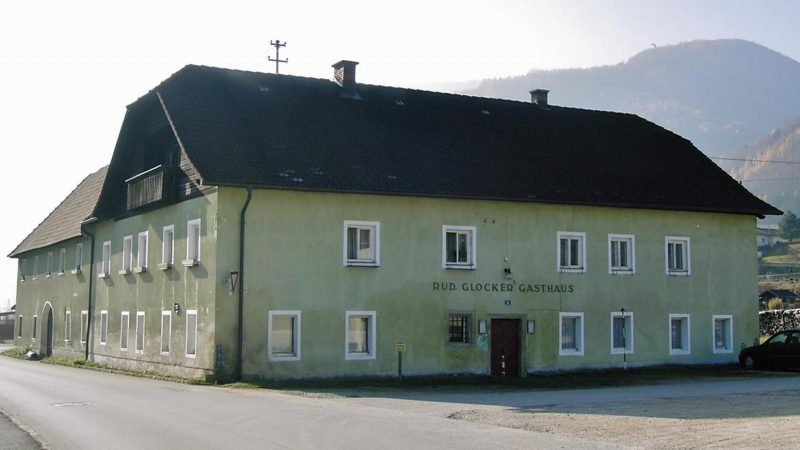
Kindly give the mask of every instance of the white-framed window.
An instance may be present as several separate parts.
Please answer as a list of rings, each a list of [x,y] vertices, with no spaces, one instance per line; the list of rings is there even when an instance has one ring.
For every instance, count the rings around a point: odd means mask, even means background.
[[[38,279],[38,274],[39,256],[35,255],[33,259],[33,268],[32,277],[33,281]]]
[[[161,340],[160,353],[163,355],[168,355],[170,351],[171,325],[171,321],[172,313],[170,310],[163,310],[161,317]]]
[[[24,283],[26,280],[26,276],[28,273],[27,259],[24,258],[19,261],[19,266],[20,282]]]
[[[577,273],[586,271],[586,232],[571,232],[559,231],[557,234],[557,266],[559,272],[573,272]]]
[[[33,315],[32,328],[32,338],[35,339],[37,338],[37,333],[38,317],[37,315]]]
[[[80,341],[81,345],[86,343],[88,327],[88,310],[82,310],[80,314]]]
[[[174,264],[174,225],[163,226],[162,233],[162,251],[161,262],[159,265],[159,269],[164,270],[172,268]]]
[[[192,358],[196,357],[197,349],[197,310],[186,310],[186,339],[185,356]]]
[[[102,245],[102,264],[100,273],[97,275],[102,278],[109,276],[111,271],[111,241],[105,241]]]
[[[99,341],[100,345],[107,345],[108,325],[108,310],[100,310],[100,337]]]
[[[473,343],[473,314],[470,312],[449,312],[447,316],[448,336],[448,344],[452,345],[469,344]]]
[[[144,352],[145,332],[145,311],[137,311],[136,323],[135,346],[135,352],[141,354]]]
[[[629,354],[634,352],[634,317],[633,312],[627,311],[623,313],[622,311],[611,312],[611,354],[620,354],[625,353]]]
[[[201,240],[201,219],[195,219],[187,222],[186,245],[186,258],[183,262],[183,266],[194,266],[198,264],[200,260]]]
[[[345,330],[345,360],[367,360],[376,358],[376,311],[346,311]]]
[[[690,314],[669,314],[669,320],[670,352],[671,355],[687,355],[691,353],[690,340]]]
[[[476,226],[461,226],[443,225],[442,230],[442,254],[443,268],[456,269],[475,269],[477,265],[476,244]]]
[[[713,315],[713,353],[733,353],[733,315]]]
[[[74,267],[71,274],[78,274],[82,271],[83,257],[83,243],[77,243],[75,250],[75,256]]]
[[[46,278],[50,278],[52,273],[53,256],[53,252],[48,252],[46,258],[45,274]]]
[[[120,351],[128,351],[129,324],[129,313],[130,312],[126,311],[121,312],[120,331]]]
[[[380,265],[380,222],[374,221],[344,221],[343,252],[343,264],[346,266],[372,266],[376,267]]]
[[[584,355],[584,314],[581,312],[561,312],[559,315],[559,354],[563,356],[580,356]]]
[[[691,267],[690,238],[684,237],[667,236],[665,239],[665,250],[666,272],[669,275],[690,275],[691,271]]]
[[[609,254],[609,274],[635,274],[635,236],[624,234],[608,234]]]
[[[61,248],[59,252],[59,256],[58,275],[63,276],[65,272],[66,258],[66,250],[65,248]]]
[[[71,338],[71,332],[72,328],[71,319],[71,309],[65,309],[64,322],[64,342],[70,342]]]
[[[269,311],[268,318],[268,347],[269,351],[268,356],[271,361],[293,361],[300,360],[301,356],[300,336],[301,336],[301,311],[291,311],[279,310],[277,311]]]
[[[123,238],[122,256],[122,260],[121,269],[119,272],[120,275],[126,275],[130,273],[132,268],[132,263],[133,253],[132,251],[133,239],[132,235],[128,235]]]
[[[134,268],[134,272],[139,273],[146,272],[148,265],[148,247],[149,241],[148,236],[148,232],[144,231],[137,234],[137,243],[136,264]]]

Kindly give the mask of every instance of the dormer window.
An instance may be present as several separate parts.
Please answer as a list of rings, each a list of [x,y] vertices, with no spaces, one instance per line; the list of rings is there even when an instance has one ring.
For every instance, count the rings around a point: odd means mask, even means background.
[[[127,187],[127,210],[132,210],[160,202],[166,200],[171,189],[172,178],[170,170],[160,165],[125,180]]]

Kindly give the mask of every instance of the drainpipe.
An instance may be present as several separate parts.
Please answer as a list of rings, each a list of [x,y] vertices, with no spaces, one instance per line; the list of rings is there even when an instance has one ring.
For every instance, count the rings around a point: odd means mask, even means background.
[[[235,373],[235,381],[240,381],[242,374],[243,352],[243,322],[244,294],[243,290],[245,277],[244,262],[245,240],[245,215],[252,198],[252,186],[247,186],[247,197],[240,214],[240,234],[239,257],[239,268],[238,314],[237,347]]]
[[[93,341],[90,339],[92,327],[93,309],[93,301],[94,291],[93,287],[94,275],[94,259],[95,235],[85,229],[85,226],[93,223],[97,221],[97,217],[92,217],[81,222],[80,224],[81,234],[88,235],[91,239],[89,272],[88,276],[89,280],[88,290],[87,323],[86,335],[84,339],[86,343],[85,354],[85,360],[89,361],[89,348],[93,345]]]

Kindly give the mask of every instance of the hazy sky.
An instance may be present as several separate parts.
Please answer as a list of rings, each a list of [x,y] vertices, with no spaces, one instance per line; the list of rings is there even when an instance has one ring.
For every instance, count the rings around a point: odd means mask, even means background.
[[[532,69],[587,67],[621,62],[652,45],[663,46],[696,39],[739,38],[756,42],[800,61],[800,3],[792,0],[552,1],[407,0],[391,2],[373,1],[152,1],[122,2],[117,1],[0,1],[0,188],[5,219],[0,227],[0,251],[6,256],[86,175],[109,163],[126,106],[188,63],[260,71],[274,71],[274,65],[266,61],[271,38],[289,42],[280,56],[290,58],[281,73],[331,79],[331,64],[344,58],[359,61],[358,80],[365,83],[426,88],[441,82],[466,81],[523,74]],[[0,265],[0,308],[15,301],[16,260],[2,258]]]

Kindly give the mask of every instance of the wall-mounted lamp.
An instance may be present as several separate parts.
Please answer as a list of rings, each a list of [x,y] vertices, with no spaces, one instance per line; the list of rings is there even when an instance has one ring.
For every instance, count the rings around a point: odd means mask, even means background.
[[[479,330],[479,334],[486,334],[487,332],[487,321],[485,320],[479,320],[478,325]]]
[[[530,334],[534,334],[535,332],[535,320],[528,320],[527,323],[527,333]]]
[[[173,310],[177,316],[178,314],[179,316],[181,308],[179,304],[177,302],[173,304]]]
[[[238,282],[239,276],[239,271],[235,271],[231,270],[229,274],[229,286],[231,295],[235,290]]]
[[[512,277],[512,273],[510,267],[506,267],[505,269],[504,267],[504,278],[507,279],[511,279]]]

